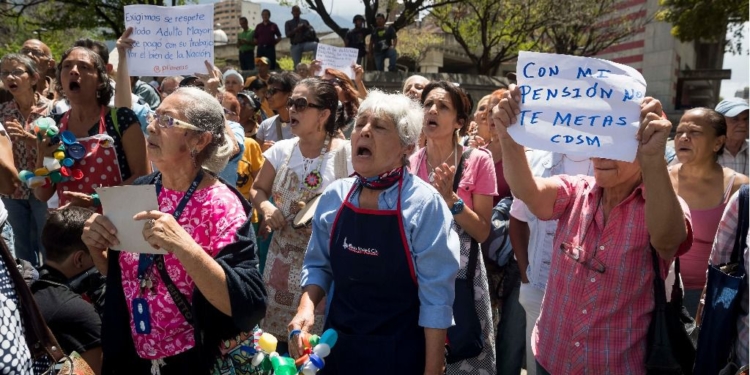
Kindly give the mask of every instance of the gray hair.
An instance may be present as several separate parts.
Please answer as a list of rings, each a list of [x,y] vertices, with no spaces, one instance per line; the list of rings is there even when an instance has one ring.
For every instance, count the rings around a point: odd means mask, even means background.
[[[179,84],[184,78],[183,76],[177,75],[178,76],[173,76],[167,77],[163,79],[160,85],[160,89],[163,89],[163,86],[165,82],[169,81],[173,81],[179,85]]]
[[[26,55],[21,54],[17,53],[11,53],[3,56],[0,60],[0,65],[10,62],[20,63],[28,73],[30,77],[35,77],[36,75],[37,79],[42,79],[37,66],[35,62],[30,58]],[[32,89],[36,90],[36,85],[32,85]]]
[[[403,92],[409,82],[409,81],[419,79],[425,81],[425,84],[430,82],[431,81],[427,78],[423,76],[419,75],[413,75],[406,78],[408,79],[405,80],[401,91]]]
[[[187,122],[212,135],[212,140],[196,157],[196,162],[203,168],[217,174],[225,167],[228,160],[231,155],[232,145],[226,135],[226,123],[223,108],[216,98],[206,92],[194,87],[183,87],[178,89],[171,95],[180,97],[183,105],[182,112]]]
[[[388,94],[378,90],[371,90],[364,101],[360,104],[358,112],[358,117],[368,112],[378,116],[382,116],[393,122],[396,126],[401,142],[401,146],[416,145],[420,134],[422,130],[424,113],[420,104],[404,95],[399,93]],[[403,163],[404,165],[408,165],[408,154]]]

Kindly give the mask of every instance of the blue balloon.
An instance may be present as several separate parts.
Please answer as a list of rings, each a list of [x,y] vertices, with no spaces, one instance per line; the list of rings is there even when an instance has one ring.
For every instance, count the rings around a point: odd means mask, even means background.
[[[64,131],[60,133],[60,135],[64,144],[69,145],[75,144],[76,142],[76,136],[71,132],[67,130]]]
[[[336,342],[337,342],[338,336],[337,332],[333,329],[328,328],[325,332],[324,332],[320,338],[320,343],[324,343],[328,344],[330,348],[333,348]]]

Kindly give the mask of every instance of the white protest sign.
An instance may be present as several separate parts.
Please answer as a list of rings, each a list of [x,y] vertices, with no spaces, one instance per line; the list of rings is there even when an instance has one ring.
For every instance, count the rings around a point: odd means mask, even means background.
[[[318,43],[316,55],[316,59],[321,62],[321,69],[317,74],[322,76],[326,68],[332,68],[341,71],[353,80],[355,76],[352,66],[356,63],[359,51],[355,48],[337,47]]]
[[[109,219],[117,230],[117,237],[120,243],[111,249],[130,252],[141,253],[166,254],[165,250],[156,250],[145,240],[142,233],[145,221],[137,221],[132,218],[138,213],[151,210],[159,210],[155,185],[128,185],[124,186],[108,187],[95,189],[102,204],[103,215]]]
[[[636,133],[639,127],[640,104],[646,93],[646,81],[638,71],[630,67],[601,59],[573,56],[528,52],[520,52],[517,67],[517,81],[522,96],[521,111],[516,124],[508,129],[509,133],[516,142],[527,147],[579,156],[596,157],[632,162],[635,158],[637,149]]]
[[[205,72],[204,60],[214,63],[213,4],[168,7],[145,5],[133,5],[125,6],[125,26],[135,28],[131,37],[135,42],[134,47],[127,52],[129,73],[133,76],[158,76],[191,75],[197,72]]]

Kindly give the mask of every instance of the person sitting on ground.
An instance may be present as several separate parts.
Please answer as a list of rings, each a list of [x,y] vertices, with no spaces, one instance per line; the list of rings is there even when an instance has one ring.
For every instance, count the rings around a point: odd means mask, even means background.
[[[670,167],[670,177],[675,191],[688,205],[693,223],[694,237],[693,245],[687,253],[680,257],[681,274],[684,285],[684,304],[691,316],[695,316],[706,279],[706,266],[709,259],[712,244],[723,212],[730,197],[743,184],[749,183],[747,176],[740,174],[729,168],[721,166],[717,161],[724,151],[727,128],[724,115],[708,108],[695,108],[686,112],[682,117],[676,129],[674,142],[679,164]]]
[[[101,372],[102,357],[101,338],[101,319],[94,306],[85,300],[70,287],[70,281],[85,275],[96,268],[86,246],[81,239],[85,222],[94,212],[80,207],[69,207],[52,211],[42,231],[42,241],[47,252],[47,258],[44,265],[39,270],[39,279],[30,286],[36,302],[47,324],[57,339],[65,353],[78,352],[97,375]]]
[[[540,315],[533,332],[532,347],[537,363],[537,375],[558,374],[646,374],[648,331],[654,312],[654,277],[664,278],[674,257],[684,254],[692,245],[692,226],[688,207],[671,186],[665,158],[665,147],[672,125],[668,120],[661,118],[662,109],[660,101],[647,97],[641,103],[640,126],[636,136],[639,142],[636,160],[629,162],[593,157],[594,177],[560,175],[548,178],[533,177],[523,147],[515,142],[508,133],[508,128],[516,123],[521,97],[519,88],[512,83],[500,103],[493,108],[492,118],[498,138],[502,144],[504,174],[515,197],[526,203],[529,211],[541,220],[558,220],[548,281]],[[661,276],[652,272],[657,257]]]

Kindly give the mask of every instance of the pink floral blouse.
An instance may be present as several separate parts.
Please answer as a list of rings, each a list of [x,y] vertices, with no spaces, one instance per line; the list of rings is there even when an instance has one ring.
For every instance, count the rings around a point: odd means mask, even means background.
[[[178,222],[205,251],[214,258],[223,247],[235,240],[235,233],[247,218],[241,203],[237,197],[223,184],[216,184],[196,191],[186,206]],[[159,359],[182,353],[195,346],[193,327],[186,321],[171,297],[157,270],[152,265],[149,276],[153,282],[153,291],[146,290],[144,296],[148,302],[150,313],[151,332],[147,334],[136,333],[131,310],[129,308],[131,331],[138,356],[147,359]],[[119,263],[122,270],[122,283],[128,307],[132,306],[133,299],[141,296],[137,273],[139,254],[131,252],[122,252],[119,258]],[[167,253],[164,258],[169,275],[181,293],[192,301],[194,283],[175,256]],[[163,188],[158,198],[160,210],[166,213],[174,212],[184,193]]]

